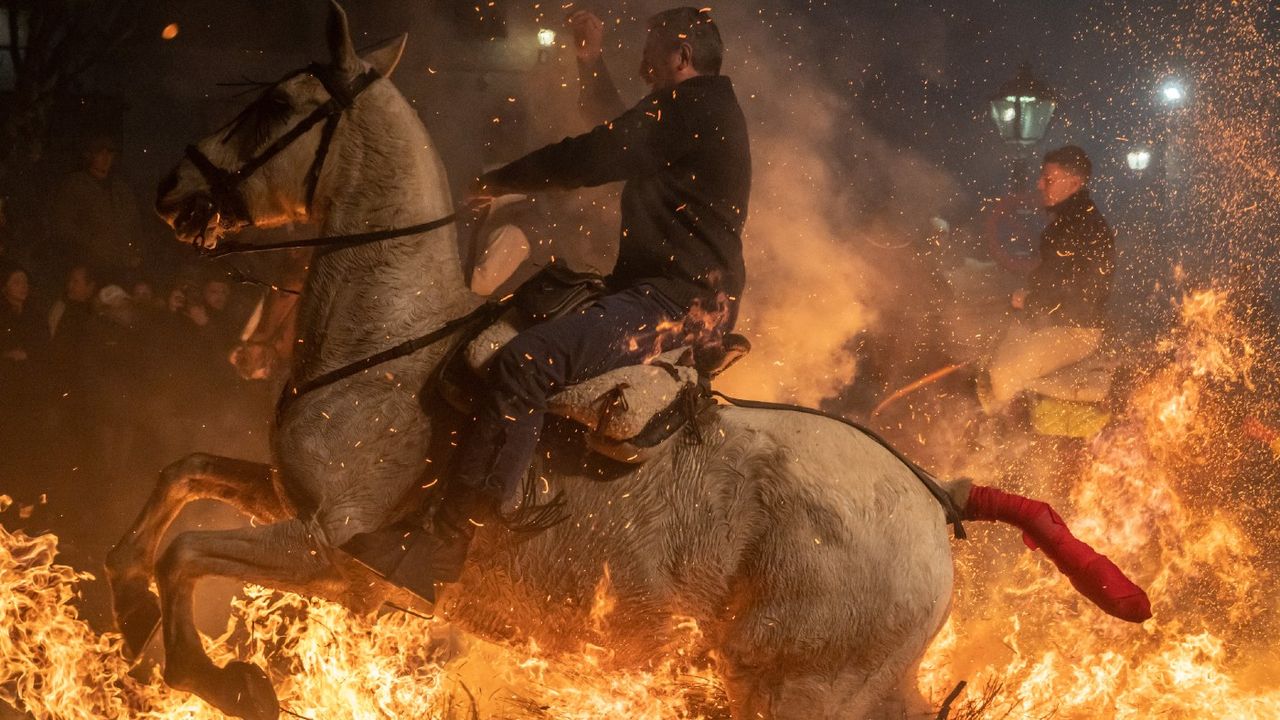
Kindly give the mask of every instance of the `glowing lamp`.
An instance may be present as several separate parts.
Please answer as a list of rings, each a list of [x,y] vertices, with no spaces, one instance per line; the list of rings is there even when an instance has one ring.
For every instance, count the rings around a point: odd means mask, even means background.
[[[1045,83],[1034,77],[1029,64],[1023,64],[1015,78],[1006,83],[989,99],[991,116],[1002,139],[1007,143],[1025,146],[1033,145],[1043,139],[1056,109],[1056,95]]]
[[[556,33],[553,29],[542,28],[537,31],[537,39],[539,47],[546,49],[548,49],[554,46],[556,39]]]
[[[1128,166],[1132,171],[1140,173],[1148,168],[1150,164],[1152,156],[1151,151],[1145,148],[1138,148],[1128,152],[1126,156],[1126,161]]]
[[[1174,107],[1181,106],[1187,99],[1187,89],[1184,83],[1178,78],[1168,78],[1160,84],[1157,90],[1157,96],[1160,102],[1167,106]]]

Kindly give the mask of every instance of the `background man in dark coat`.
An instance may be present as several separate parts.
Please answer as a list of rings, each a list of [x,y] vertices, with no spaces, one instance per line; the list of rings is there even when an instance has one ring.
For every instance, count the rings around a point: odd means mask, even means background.
[[[1084,151],[1076,146],[1065,146],[1046,155],[1038,187],[1045,206],[1053,219],[1040,236],[1040,263],[1030,275],[1026,290],[1015,295],[1014,307],[1024,307],[1030,315],[1050,318],[1053,323],[1087,327],[1103,326],[1106,305],[1111,293],[1115,250],[1114,234],[1092,200],[1087,186],[1093,166]]]
[[[1070,368],[1098,351],[1101,347],[1107,302],[1111,294],[1115,248],[1115,237],[1087,191],[1093,166],[1083,148],[1068,146],[1046,153],[1038,186],[1042,203],[1053,218],[1040,237],[1040,263],[1029,277],[1026,288],[1013,294],[1012,306],[1025,311],[1025,317],[1016,320],[997,349],[988,367],[990,391],[983,394],[988,411],[998,410],[1024,390],[1034,390],[1063,399],[1092,401],[1105,394],[1107,378],[1096,373],[1073,373]]]
[[[610,293],[584,310],[530,328],[497,352],[492,362],[489,393],[480,400],[477,422],[466,435],[454,464],[451,483],[428,530],[415,522],[356,537],[344,549],[382,575],[413,576],[409,589],[429,598],[433,583],[457,579],[476,523],[494,520],[502,503],[515,496],[528,469],[543,422],[547,397],[559,388],[631,363],[686,341],[682,333],[659,334],[659,329],[694,313],[713,315],[720,333],[730,328],[745,279],[741,235],[746,218],[751,172],[746,123],[729,79],[719,74],[724,46],[708,11],[680,7],[651,17],[640,72],[653,91],[635,106],[589,132],[540,149],[481,177],[474,194],[478,197],[584,187],[623,181],[619,256],[608,282]],[[623,108],[600,55],[602,24],[590,14],[578,13],[569,19],[579,44],[584,110],[598,114]]]

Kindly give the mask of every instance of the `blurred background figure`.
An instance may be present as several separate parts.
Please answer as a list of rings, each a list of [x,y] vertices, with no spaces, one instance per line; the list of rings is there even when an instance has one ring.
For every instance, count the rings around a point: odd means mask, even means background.
[[[107,133],[94,133],[86,140],[81,157],[81,167],[65,176],[55,191],[49,217],[52,248],[56,257],[77,259],[90,265],[106,280],[118,280],[126,274],[137,271],[142,262],[141,237],[141,219],[133,190],[115,173],[118,148],[114,138]]]
[[[0,266],[0,479],[10,479],[17,470],[28,466],[34,455],[33,442],[38,435],[41,425],[35,418],[43,409],[43,376],[40,372],[47,348],[48,335],[44,319],[29,303],[31,288],[28,272],[16,265]]]

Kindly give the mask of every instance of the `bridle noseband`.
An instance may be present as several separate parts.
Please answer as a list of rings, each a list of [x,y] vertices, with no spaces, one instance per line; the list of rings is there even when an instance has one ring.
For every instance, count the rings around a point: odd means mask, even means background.
[[[208,186],[215,206],[224,215],[247,222],[252,221],[245,201],[239,190],[241,185],[268,162],[319,123],[324,122],[321,139],[306,178],[305,187],[306,210],[310,212],[320,174],[337,126],[345,110],[352,106],[359,95],[382,75],[374,68],[359,75],[349,84],[337,82],[331,67],[315,64],[284,76],[276,85],[300,74],[309,73],[316,77],[324,86],[330,96],[329,100],[317,108],[236,170],[230,171],[217,166],[196,145],[187,145],[184,155],[200,172]]]

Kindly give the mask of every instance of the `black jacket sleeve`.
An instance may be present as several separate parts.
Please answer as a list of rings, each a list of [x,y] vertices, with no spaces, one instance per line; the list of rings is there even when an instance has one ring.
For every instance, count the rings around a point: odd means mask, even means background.
[[[627,107],[614,84],[602,57],[590,63],[578,62],[580,85],[579,108],[581,116],[591,125],[599,125],[619,116],[625,112]]]
[[[617,118],[586,133],[539,149],[503,167],[485,174],[480,180],[484,185],[506,191],[529,192],[550,189],[571,189],[604,184],[652,174],[678,160],[692,149],[696,140],[693,133],[686,128],[675,100],[675,91],[668,90],[651,95]]]

